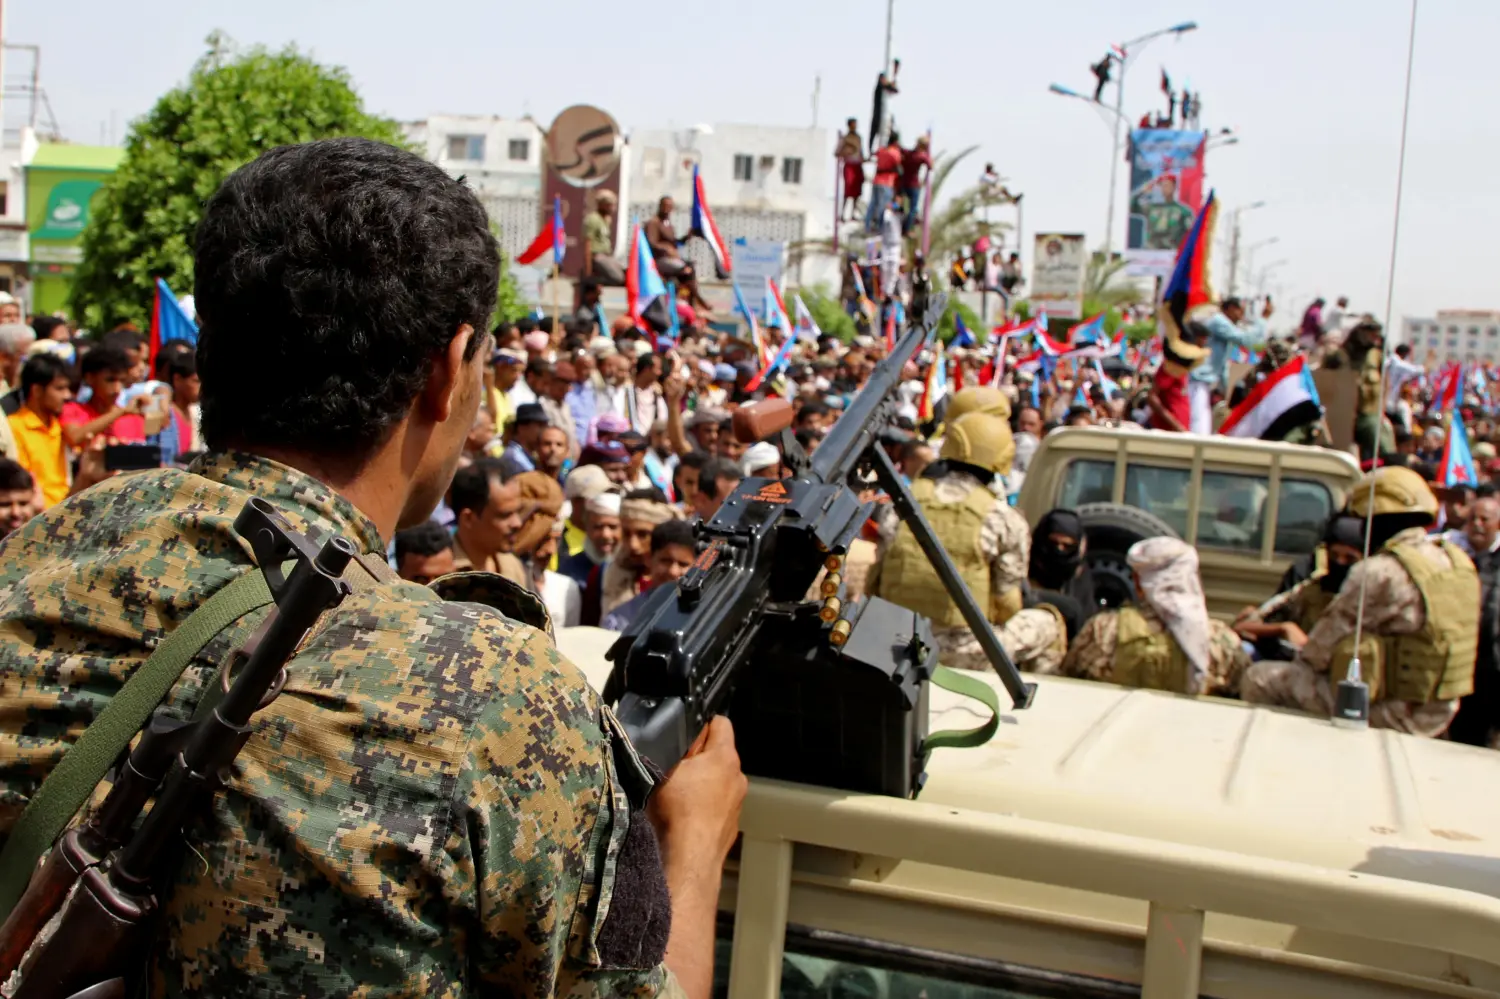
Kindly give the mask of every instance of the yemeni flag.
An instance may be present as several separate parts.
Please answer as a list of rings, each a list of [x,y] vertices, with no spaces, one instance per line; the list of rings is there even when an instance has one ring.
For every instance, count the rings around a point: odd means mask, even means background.
[[[1306,368],[1306,356],[1298,356],[1294,360],[1278,369],[1255,387],[1243,401],[1231,412],[1218,432],[1222,435],[1263,440],[1281,440],[1293,429],[1318,419],[1323,410],[1311,374]]]

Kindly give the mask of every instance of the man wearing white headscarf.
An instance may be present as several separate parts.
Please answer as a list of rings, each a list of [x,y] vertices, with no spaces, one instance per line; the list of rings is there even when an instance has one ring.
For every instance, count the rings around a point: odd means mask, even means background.
[[[1237,636],[1227,626],[1209,617],[1201,584],[1196,549],[1175,538],[1159,537],[1137,542],[1126,555],[1136,581],[1137,605],[1093,615],[1075,637],[1062,667],[1063,675],[1186,694],[1234,694],[1249,660]]]

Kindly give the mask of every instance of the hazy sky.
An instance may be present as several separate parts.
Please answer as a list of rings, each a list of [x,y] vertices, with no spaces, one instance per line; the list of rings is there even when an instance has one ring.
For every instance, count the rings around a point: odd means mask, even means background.
[[[1227,208],[1263,199],[1267,206],[1244,216],[1244,245],[1276,236],[1280,242],[1256,251],[1256,268],[1286,258],[1269,283],[1282,293],[1286,320],[1315,294],[1351,296],[1353,308],[1384,313],[1410,0],[1156,0],[1020,3],[979,0],[895,0],[895,54],[903,61],[895,112],[906,131],[931,126],[937,148],[981,147],[960,172],[967,184],[989,159],[1025,198],[1027,230],[1085,231],[1094,245],[1102,242],[1109,169],[1109,130],[1092,107],[1047,93],[1049,81],[1092,92],[1088,67],[1113,43],[1192,19],[1200,30],[1146,46],[1126,77],[1126,110],[1133,120],[1161,103],[1160,69],[1201,93],[1205,127],[1234,127],[1242,141],[1208,156],[1209,179]],[[348,67],[370,110],[402,119],[449,111],[549,118],[570,103],[591,102],[610,110],[626,128],[726,122],[809,124],[814,77],[823,77],[818,123],[831,127],[853,114],[867,127],[872,86],[883,54],[884,0],[631,3],[391,3],[384,0],[141,0],[126,4],[87,0],[13,0],[5,4],[8,41],[42,45],[42,80],[65,136],[90,143],[146,111],[159,94],[183,79],[211,29],[225,29],[238,43],[297,44],[322,60]],[[1421,0],[1403,219],[1395,286],[1395,314],[1428,314],[1439,308],[1500,308],[1495,237],[1500,227],[1500,67],[1492,43],[1500,33],[1500,1]],[[1122,240],[1126,173],[1122,162],[1115,238]],[[6,75],[21,73],[28,57],[11,53]]]

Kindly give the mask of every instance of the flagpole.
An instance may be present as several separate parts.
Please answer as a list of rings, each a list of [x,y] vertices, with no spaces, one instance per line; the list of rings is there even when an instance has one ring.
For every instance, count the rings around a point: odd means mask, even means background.
[[[921,251],[925,260],[930,246],[930,214],[932,207],[931,191],[933,167],[930,163],[928,166],[923,198],[924,202],[921,241]],[[932,149],[932,132],[930,128],[927,133],[929,155]],[[981,276],[981,286],[983,281]]]

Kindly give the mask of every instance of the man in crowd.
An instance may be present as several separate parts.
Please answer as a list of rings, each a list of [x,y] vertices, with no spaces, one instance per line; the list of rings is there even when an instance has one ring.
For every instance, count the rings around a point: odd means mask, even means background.
[[[1453,543],[1426,536],[1439,512],[1436,497],[1418,474],[1404,467],[1384,466],[1371,473],[1351,490],[1350,511],[1361,519],[1371,515],[1370,558],[1358,562],[1292,662],[1264,661],[1251,666],[1240,685],[1245,701],[1293,707],[1326,717],[1332,714],[1336,685],[1345,678],[1353,653],[1352,640],[1363,599],[1363,646],[1358,652],[1369,693],[1371,725],[1434,738],[1443,735],[1458,712],[1460,699],[1472,692],[1480,624],[1480,583],[1473,562]]]
[[[1250,350],[1259,350],[1266,340],[1266,323],[1273,311],[1269,300],[1265,303],[1261,318],[1245,323],[1245,309],[1240,299],[1232,297],[1223,299],[1219,311],[1203,322],[1209,336],[1207,360],[1193,367],[1188,376],[1188,396],[1190,407],[1191,433],[1210,434],[1214,430],[1212,417],[1213,393],[1226,393],[1229,356],[1233,348],[1240,347]]]
[[[1234,694],[1250,661],[1236,633],[1209,616],[1203,592],[1196,549],[1175,538],[1157,537],[1135,543],[1126,554],[1135,581],[1136,605],[1092,615],[1076,636],[1061,667],[1062,675],[1185,694]]]
[[[651,532],[657,525],[676,518],[676,511],[671,508],[659,490],[650,488],[631,491],[622,499],[620,515],[621,539],[619,548],[597,576],[600,598],[601,618],[646,588],[650,573],[649,564]]]
[[[672,485],[678,511],[685,516],[693,516],[695,509],[695,498],[699,490],[702,470],[711,457],[707,452],[694,450],[681,456],[674,467],[672,474]]]
[[[871,190],[871,197],[865,216],[865,229],[867,236],[878,233],[886,211],[895,201],[895,189],[900,178],[903,156],[898,134],[892,132],[884,146],[874,155],[875,167]]]
[[[590,279],[597,284],[619,286],[624,285],[625,269],[614,256],[616,196],[612,191],[602,190],[593,195],[594,210],[584,216],[584,233],[590,255]]]
[[[901,179],[902,194],[906,204],[902,231],[909,234],[919,218],[923,185],[923,172],[931,170],[933,163],[929,148],[930,141],[926,135],[919,136],[913,148],[902,152]]]
[[[596,578],[619,546],[621,535],[621,493],[611,490],[593,495],[582,502],[586,516],[584,545],[578,552],[559,558],[559,571],[573,579],[583,588]],[[590,612],[586,593],[583,623],[599,621],[598,590],[596,585],[592,615]]]
[[[494,385],[486,404],[493,418],[496,432],[501,432],[514,417],[516,404],[511,393],[521,381],[521,375],[526,359],[524,351],[513,348],[502,347],[494,349],[492,362]]]
[[[562,430],[567,439],[568,454],[571,458],[577,455],[579,448],[574,436],[574,416],[567,403],[568,395],[577,377],[577,372],[572,363],[567,361],[560,361],[553,365],[542,386],[538,401],[546,415],[551,426]]]
[[[506,445],[500,459],[502,473],[507,478],[536,469],[536,455],[543,429],[549,425],[549,417],[541,404],[533,402],[518,405],[509,441]]]
[[[1460,708],[1448,733],[1450,740],[1471,745],[1500,748],[1500,594],[1495,586],[1500,573],[1500,499],[1493,495],[1485,495],[1475,501],[1466,533],[1467,549],[1471,552],[1481,583],[1479,646],[1476,657],[1473,692],[1462,698]]]
[[[8,458],[0,458],[0,537],[7,536],[19,529],[37,512],[35,505],[36,484],[30,473],[18,463]]]
[[[66,443],[61,418],[71,398],[71,381],[67,367],[61,360],[47,353],[38,353],[29,358],[21,371],[20,384],[25,402],[18,412],[6,417],[15,441],[17,462],[33,476],[40,490],[44,507],[50,507],[61,502],[70,492]]]
[[[163,349],[160,354],[161,379],[171,386],[171,425],[176,436],[176,449],[179,454],[201,450],[195,414],[199,406],[201,395],[201,381],[197,372],[196,355],[192,349],[176,350]]]
[[[643,435],[648,434],[652,425],[658,420],[665,420],[667,416],[666,403],[660,383],[662,371],[661,356],[653,353],[645,353],[636,360],[634,382],[626,398],[626,411],[624,415],[630,424],[631,429]]]
[[[492,459],[481,459],[455,473],[450,491],[450,505],[455,515],[455,562],[458,569],[496,573],[524,587],[525,575],[519,560],[512,553],[514,538],[522,523],[522,505],[519,489],[506,482],[502,464]]]
[[[721,425],[727,418],[727,414],[721,410],[710,408],[696,410],[687,420],[686,428],[692,439],[687,443],[697,449],[710,454],[717,453]]]
[[[726,457],[715,457],[705,462],[699,475],[698,487],[692,499],[692,510],[702,522],[711,520],[721,504],[738,486],[743,477],[741,470],[737,462]]]
[[[383,562],[386,538],[427,518],[451,477],[477,408],[501,256],[473,191],[414,154],[365,139],[344,138],[276,148],[231,174],[204,207],[194,255],[206,457],[191,473],[169,468],[116,477],[89,489],[0,544],[0,586],[9,595],[0,640],[7,695],[0,717],[0,778],[8,806],[3,835],[83,729],[170,632],[230,581],[257,570],[231,525],[253,495],[274,503],[297,530],[349,540],[363,556],[345,575],[354,592],[316,623],[294,653],[280,694],[258,713],[210,822],[201,823],[141,950],[154,987],[170,994],[304,994],[312,972],[328,996],[379,988],[412,995],[445,991],[454,983],[512,995],[710,995],[720,870],[734,838],[743,786],[727,722],[710,725],[706,745],[655,788],[650,805],[661,832],[645,819],[644,791],[657,782],[638,764],[593,691],[542,630],[517,624],[531,604],[502,581],[455,591],[504,604],[424,600]],[[169,696],[183,718],[195,712],[209,677],[267,620],[264,606],[230,617]],[[56,600],[59,565],[89,601]],[[588,860],[610,843],[610,864]],[[162,618],[167,594],[176,625]]]
[[[535,467],[560,483],[569,458],[569,442],[565,431],[557,426],[548,425],[543,428],[538,438]]]
[[[672,585],[691,567],[695,558],[694,534],[691,525],[681,520],[669,520],[657,525],[650,533],[649,576],[645,590],[605,615],[601,626],[607,630],[624,631],[634,621],[655,587]]]
[[[84,354],[80,367],[83,385],[89,389],[89,397],[86,402],[68,401],[61,416],[65,440],[71,448],[82,449],[98,436],[112,437],[121,442],[142,443],[145,439],[145,425],[142,416],[148,401],[145,396],[136,396],[124,407],[116,403],[131,374],[133,363],[126,351],[106,342]]]
[[[394,552],[398,574],[405,580],[425,585],[440,577],[457,571],[453,539],[445,528],[433,521],[427,521],[414,527],[396,532],[394,539]]]
[[[835,154],[842,173],[842,198],[839,221],[855,221],[858,203],[863,192],[864,179],[863,166],[863,140],[857,130],[857,120],[850,117],[847,121],[847,131],[841,135]]]
[[[645,223],[643,231],[659,272],[664,281],[675,283],[678,288],[685,291],[689,304],[706,313],[711,311],[699,294],[693,265],[681,257],[680,248],[682,241],[676,235],[671,216],[676,206],[672,197],[661,197],[656,215]]]
[[[19,374],[31,346],[36,341],[36,334],[33,328],[18,321],[0,325],[0,394],[8,398],[4,410],[7,415],[19,409],[21,399],[10,394],[19,387]]]
[[[629,453],[620,441],[611,439],[584,447],[580,459],[580,467],[595,465],[601,468],[610,481],[617,486],[625,488],[629,481]]]

